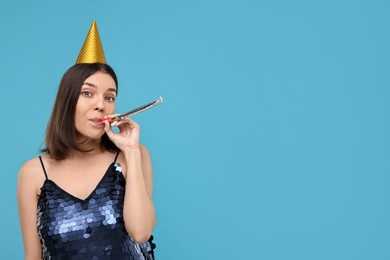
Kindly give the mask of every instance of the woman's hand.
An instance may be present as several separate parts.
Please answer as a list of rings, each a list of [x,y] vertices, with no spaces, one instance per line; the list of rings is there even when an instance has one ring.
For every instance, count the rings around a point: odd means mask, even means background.
[[[119,149],[123,151],[127,149],[139,148],[139,144],[140,126],[134,121],[127,117],[121,120],[112,122],[110,126],[109,122],[105,121],[105,131],[110,139]],[[111,128],[115,126],[119,128],[119,133],[113,132]],[[110,115],[105,117],[106,118],[112,117],[114,115]]]

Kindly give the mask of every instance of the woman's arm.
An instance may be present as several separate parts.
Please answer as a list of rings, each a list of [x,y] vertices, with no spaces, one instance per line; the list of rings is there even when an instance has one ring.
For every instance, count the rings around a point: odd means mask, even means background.
[[[124,218],[126,230],[133,239],[138,243],[144,242],[149,239],[156,224],[156,220],[155,211],[152,199],[153,185],[153,180],[151,162],[150,156],[145,146],[141,145],[137,148],[133,148],[122,151],[126,161],[126,187],[124,207]]]
[[[124,220],[126,229],[130,236],[138,243],[144,242],[148,240],[156,223],[155,211],[152,199],[152,194],[153,184],[151,160],[147,149],[139,143],[140,128],[138,124],[129,118],[119,121],[115,121],[110,126],[108,122],[105,122],[105,131],[109,137],[123,153],[126,161],[125,171],[126,177],[126,189],[124,203]],[[121,132],[115,134],[111,129],[112,126],[117,126]]]
[[[27,162],[21,167],[18,178],[18,184],[17,191],[18,203],[19,215],[23,239],[24,245],[25,260],[36,260],[41,259],[41,247],[40,243],[36,224],[37,220],[37,186],[38,175],[37,171],[33,168],[37,169],[36,164],[38,159],[34,159]]]

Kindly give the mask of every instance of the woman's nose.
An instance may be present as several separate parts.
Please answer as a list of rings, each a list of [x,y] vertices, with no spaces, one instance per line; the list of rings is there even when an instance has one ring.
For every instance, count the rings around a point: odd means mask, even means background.
[[[97,111],[103,111],[104,107],[104,102],[102,98],[99,98],[96,103],[95,106],[94,110]]]

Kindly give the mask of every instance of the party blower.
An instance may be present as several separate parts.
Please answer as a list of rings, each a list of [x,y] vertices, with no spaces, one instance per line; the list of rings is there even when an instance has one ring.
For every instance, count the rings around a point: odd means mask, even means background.
[[[152,102],[134,109],[124,113],[108,118],[102,119],[101,124],[104,124],[105,121],[110,122],[119,121],[125,118],[147,110],[159,104],[163,103],[163,99],[160,95],[160,98]]]

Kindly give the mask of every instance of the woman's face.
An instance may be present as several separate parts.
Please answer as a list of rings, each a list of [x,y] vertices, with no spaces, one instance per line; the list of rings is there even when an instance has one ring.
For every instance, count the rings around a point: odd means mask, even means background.
[[[90,139],[100,139],[104,132],[104,125],[99,122],[105,115],[113,114],[116,106],[116,85],[114,80],[109,74],[101,72],[96,72],[85,80],[81,88],[79,98],[76,106],[75,121],[75,125],[76,129],[81,136]]]

